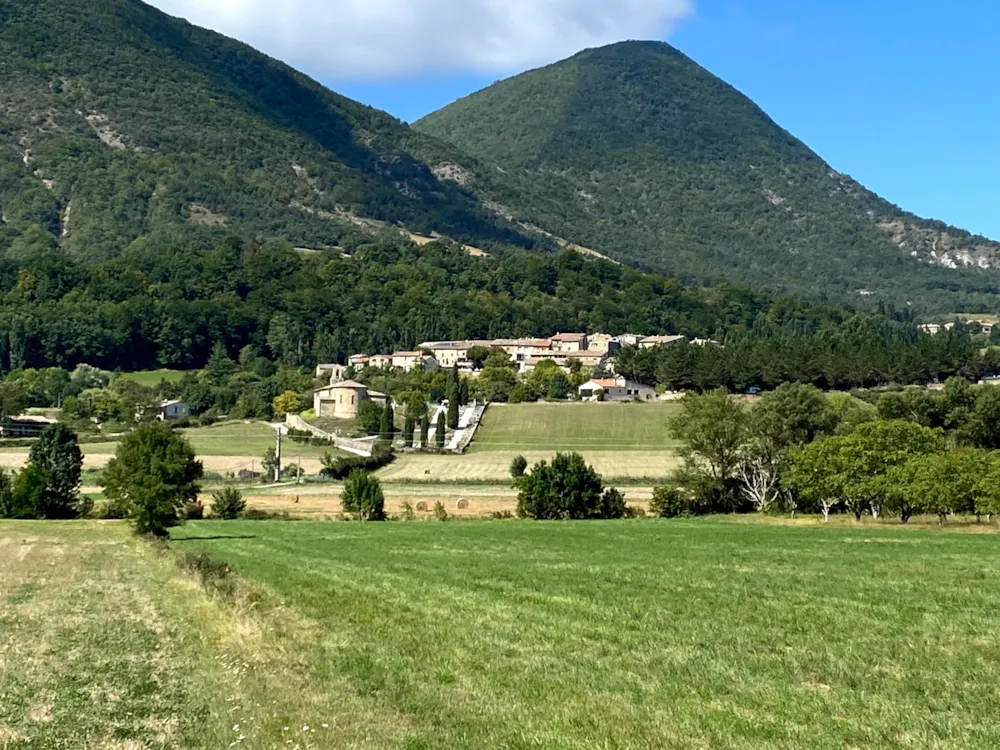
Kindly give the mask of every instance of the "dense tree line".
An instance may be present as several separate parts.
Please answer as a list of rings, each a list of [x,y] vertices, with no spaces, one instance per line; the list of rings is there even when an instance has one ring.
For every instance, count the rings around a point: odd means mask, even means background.
[[[933,514],[943,522],[952,514],[996,515],[1000,510],[1000,455],[994,433],[994,414],[1000,413],[1000,391],[989,386],[975,388],[960,379],[951,379],[940,394],[916,389],[882,395],[875,406],[846,394],[825,395],[810,385],[784,384],[751,407],[733,398],[724,389],[686,397],[671,430],[682,446],[683,467],[676,473],[674,486],[658,489],[652,510],[659,515],[671,516],[689,513],[796,511],[820,513],[826,518],[839,510],[855,517],[895,515],[904,523],[917,514]]]
[[[387,352],[431,340],[552,335],[560,330],[715,335],[730,329],[750,330],[759,317],[816,331],[845,321],[851,314],[841,308],[797,303],[725,284],[707,289],[686,287],[661,277],[587,259],[568,250],[548,257],[514,252],[473,259],[454,246],[439,242],[420,248],[390,232],[345,257],[337,251],[303,258],[284,245],[248,246],[233,238],[206,249],[182,244],[172,248],[135,248],[114,259],[96,264],[79,264],[57,251],[39,252],[17,261],[0,257],[0,369],[11,370],[56,366],[71,369],[82,362],[105,369],[198,368],[205,366],[217,343],[234,360],[247,345],[268,358],[288,365],[312,367],[317,362],[339,361],[356,352]]]
[[[926,384],[956,376],[978,380],[982,375],[1000,372],[1000,350],[986,348],[961,327],[933,336],[923,333],[915,324],[876,316],[857,316],[838,326],[817,330],[796,324],[776,325],[763,321],[748,331],[734,330],[716,344],[702,346],[675,344],[644,350],[632,348],[621,351],[616,358],[618,372],[637,381],[674,390],[706,391],[721,387],[736,393],[753,388],[770,390],[785,382],[809,383],[823,389],[865,388],[890,384]]]

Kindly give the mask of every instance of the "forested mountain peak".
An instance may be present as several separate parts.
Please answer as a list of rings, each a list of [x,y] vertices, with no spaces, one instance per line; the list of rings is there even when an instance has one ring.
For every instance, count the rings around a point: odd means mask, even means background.
[[[844,299],[877,296],[943,310],[995,305],[997,274],[979,271],[1000,267],[1000,244],[905,212],[840,173],[778,124],[747,97],[664,42],[627,42],[582,52],[565,61],[502,81],[448,106],[416,123],[415,128],[453,143],[470,154],[499,163],[514,178],[545,185],[546,200],[517,206],[523,219],[620,260],[693,280],[726,277],[817,296],[829,295]]]
[[[473,167],[453,148],[416,133],[391,116],[335,94],[305,76],[247,46],[166,15],[137,0],[0,0],[0,63],[4,84],[0,97],[0,248],[23,253],[58,244],[82,259],[113,256],[134,242],[176,242],[178,238],[232,231],[256,242],[278,237],[302,246],[317,248],[341,244],[358,231],[390,222],[419,233],[437,232],[476,244],[533,242],[508,226],[455,179],[437,179],[441,164],[466,173]]]

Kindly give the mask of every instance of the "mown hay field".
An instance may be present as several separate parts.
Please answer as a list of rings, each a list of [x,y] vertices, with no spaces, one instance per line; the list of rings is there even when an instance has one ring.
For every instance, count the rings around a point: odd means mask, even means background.
[[[648,452],[669,451],[677,446],[669,435],[669,421],[680,410],[677,403],[642,404],[638,403],[537,403],[533,404],[492,405],[487,410],[482,423],[470,447],[470,452],[477,453],[496,451],[522,453],[529,451],[569,451],[586,452],[643,451]]]
[[[274,593],[327,635],[321,658],[310,666],[309,689],[323,693],[346,684],[375,710],[388,747],[692,748],[1000,747],[1000,632],[995,624],[1000,595],[997,536],[855,527],[777,526],[709,519],[679,522],[328,524],[197,523],[176,532],[177,548],[211,553]]]
[[[377,473],[381,480],[388,482],[479,482],[510,483],[510,466],[515,455],[524,455],[530,464],[553,458],[557,449],[542,450],[473,452],[465,455],[405,454]],[[669,476],[679,463],[678,457],[671,451],[605,451],[584,449],[578,451],[607,481],[624,480],[661,480]]]
[[[133,540],[122,523],[0,523],[0,745],[14,748],[84,747],[103,748],[555,748],[985,748],[1000,747],[1000,557],[997,534],[855,525],[697,519],[688,521],[357,523],[197,522],[175,530],[169,549]],[[176,562],[201,553],[232,566],[236,575],[199,577]]]

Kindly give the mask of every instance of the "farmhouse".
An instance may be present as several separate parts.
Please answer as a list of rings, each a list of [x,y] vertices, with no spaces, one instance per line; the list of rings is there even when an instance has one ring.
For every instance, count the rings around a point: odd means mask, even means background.
[[[588,401],[602,401],[611,402],[634,401],[652,402],[657,400],[657,395],[654,389],[647,386],[629,381],[622,377],[611,379],[594,379],[580,386],[579,391],[581,400]]]
[[[161,421],[166,420],[171,420],[180,419],[190,416],[190,411],[189,407],[183,400],[167,400],[160,403],[158,407],[159,411],[158,417]]]
[[[388,398],[385,394],[371,391],[364,385],[352,380],[334,383],[316,390],[314,394],[314,411],[317,417],[340,419],[356,419],[361,404],[367,401],[377,401],[384,404]]]

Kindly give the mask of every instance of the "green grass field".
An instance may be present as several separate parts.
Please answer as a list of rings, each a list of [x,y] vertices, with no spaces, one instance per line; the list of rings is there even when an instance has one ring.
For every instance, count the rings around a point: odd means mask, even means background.
[[[137,382],[141,385],[148,387],[154,387],[158,385],[163,381],[170,383],[178,382],[187,374],[185,371],[165,369],[151,371],[143,371],[123,373],[122,376]]]
[[[470,448],[470,452],[506,451],[515,453],[535,450],[544,451],[670,451],[676,446],[668,434],[668,421],[680,408],[674,403],[643,404],[621,403],[569,403],[565,404],[532,404],[494,405],[489,408]]]
[[[995,624],[1000,595],[997,536],[947,532],[779,526],[704,520],[686,522],[393,524],[389,525],[201,523],[178,530],[176,547],[217,555],[286,602],[326,635],[309,668],[309,690],[325,695],[346,685],[374,708],[386,747],[691,748],[1000,747],[1000,632]]]
[[[227,457],[262,456],[268,447],[275,447],[275,430],[268,425],[260,422],[226,422],[211,426],[186,429],[181,431],[191,444],[199,456],[220,456]],[[336,448],[300,444],[285,438],[283,442],[283,449],[285,460],[292,461],[300,454],[305,458],[318,458],[325,452],[337,453]],[[82,446],[85,453],[96,454],[113,454],[118,446],[116,442],[86,444]]]
[[[200,522],[175,530],[170,551],[135,540],[119,522],[0,522],[0,746],[14,748],[483,748],[991,748],[1000,746],[1000,575],[998,535],[871,525],[704,520],[569,523],[487,522],[360,524],[352,523]],[[176,564],[182,555],[203,552],[234,566],[238,577],[210,590]]]

